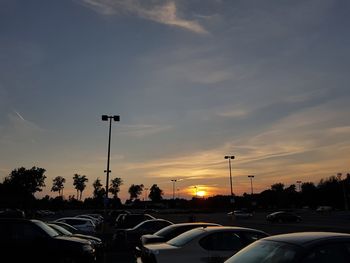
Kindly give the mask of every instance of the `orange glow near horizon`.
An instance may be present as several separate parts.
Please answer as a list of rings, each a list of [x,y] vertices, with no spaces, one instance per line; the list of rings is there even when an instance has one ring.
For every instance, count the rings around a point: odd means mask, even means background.
[[[197,194],[197,196],[202,197],[204,197],[206,195],[206,191],[200,190],[202,191],[198,191]]]

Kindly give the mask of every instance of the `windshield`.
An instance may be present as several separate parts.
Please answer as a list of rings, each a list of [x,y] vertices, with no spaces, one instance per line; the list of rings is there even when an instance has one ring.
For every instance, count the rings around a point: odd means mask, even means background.
[[[198,229],[193,229],[189,231],[183,233],[176,237],[172,239],[165,243],[178,247],[182,247],[183,246],[198,236],[204,233],[205,232],[203,228],[196,228]]]
[[[297,251],[296,247],[282,243],[277,242],[265,241],[257,241],[242,250],[230,258],[224,263],[243,263],[241,262],[248,263],[291,263],[295,259]]]
[[[49,226],[55,230],[57,232],[62,235],[69,236],[73,235],[72,234],[72,233],[60,226],[53,224],[48,224],[48,226]]]
[[[165,227],[158,231],[153,234],[155,235],[165,237],[166,235],[170,233],[175,229],[177,229],[173,226],[171,225],[166,227]]]
[[[59,233],[57,231],[50,227],[48,225],[41,221],[35,220],[31,221],[34,223],[42,229],[49,235],[52,237],[60,236],[59,235]]]

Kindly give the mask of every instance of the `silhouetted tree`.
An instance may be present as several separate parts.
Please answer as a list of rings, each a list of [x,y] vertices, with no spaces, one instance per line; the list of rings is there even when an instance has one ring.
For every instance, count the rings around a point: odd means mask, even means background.
[[[77,189],[77,199],[81,200],[82,198],[82,193],[86,187],[86,183],[88,180],[85,175],[74,174],[73,179],[73,186],[74,184],[76,191]],[[80,193],[80,198],[79,195],[79,191]]]
[[[111,183],[109,188],[109,192],[113,194],[114,198],[116,199],[118,198],[118,194],[120,191],[120,187],[123,183],[123,180],[120,178],[117,177],[113,179],[112,178]]]
[[[162,190],[156,185],[158,184],[153,184],[151,188],[150,187],[150,192],[148,196],[153,202],[158,202],[162,200],[162,195],[164,194]]]
[[[13,170],[8,177],[6,177],[4,181],[4,185],[10,185],[16,188],[21,192],[23,192],[33,196],[36,192],[40,192],[45,185],[44,181],[45,181],[46,177],[44,174],[46,170],[42,168],[39,168],[34,166],[30,169],[27,169],[23,167]]]
[[[283,192],[284,188],[284,184],[282,183],[278,183],[271,185],[271,190],[277,192]]]
[[[93,196],[96,199],[102,200],[105,194],[105,189],[101,186],[103,186],[100,179],[98,177],[93,183],[93,189],[94,187]]]
[[[138,198],[142,193],[144,186],[143,184],[139,185],[136,185],[132,184],[129,189],[128,191],[130,195],[130,200],[134,200],[138,199]]]
[[[58,176],[53,179],[53,184],[51,190],[53,192],[58,192],[58,195],[61,196],[63,195],[63,192],[64,184],[66,180],[66,179],[61,176]]]

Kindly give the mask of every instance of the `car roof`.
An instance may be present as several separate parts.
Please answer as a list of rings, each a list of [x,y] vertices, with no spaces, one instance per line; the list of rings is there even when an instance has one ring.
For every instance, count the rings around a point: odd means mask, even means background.
[[[177,223],[172,225],[172,227],[185,226],[199,225],[199,226],[203,225],[214,226],[220,226],[220,224],[208,222],[186,222],[182,223]]]
[[[257,229],[248,228],[244,227],[230,226],[205,226],[207,227],[202,227],[203,230],[209,232],[209,231],[212,232],[225,231],[230,230],[241,231],[245,231],[250,232],[248,231],[258,232],[266,234],[265,232]]]
[[[271,241],[282,242],[292,244],[294,245],[305,246],[311,245],[317,242],[331,240],[342,239],[346,239],[350,241],[350,234],[343,233],[329,232],[299,232],[295,233],[292,233],[275,235],[267,237],[261,240]]]

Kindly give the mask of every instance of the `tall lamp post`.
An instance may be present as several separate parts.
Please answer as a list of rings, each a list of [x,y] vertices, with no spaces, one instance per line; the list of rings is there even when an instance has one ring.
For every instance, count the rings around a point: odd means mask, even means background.
[[[339,173],[338,172],[337,177],[339,181],[342,186],[343,193],[344,203],[344,209],[346,210],[350,209],[348,208],[348,204],[346,190],[344,183],[345,182],[341,180],[342,174],[343,173]]]
[[[145,188],[144,191],[145,189],[145,196],[144,200],[147,201],[148,197],[147,198],[148,194],[147,196],[149,188]]]
[[[175,183],[178,181],[175,179],[170,180],[173,182],[173,201],[175,198]]]
[[[231,198],[232,198],[231,201],[233,201],[233,194],[232,181],[231,166],[231,159],[233,159],[236,157],[234,156],[230,155],[232,156],[226,156],[223,158],[228,159],[229,163],[229,170],[230,180],[230,184]]]
[[[256,176],[253,175],[248,175],[248,178],[250,178],[251,186],[251,195],[253,195],[253,182],[252,182],[254,177]]]
[[[105,201],[105,205],[107,208],[108,198],[108,194],[109,176],[110,171],[111,173],[110,166],[110,152],[111,134],[111,126],[112,120],[119,122],[120,120],[120,116],[118,115],[109,116],[107,115],[102,115],[102,121],[108,121],[109,119],[109,131],[108,146],[108,150],[107,165],[107,169],[104,171],[107,173],[106,178],[106,188]]]

